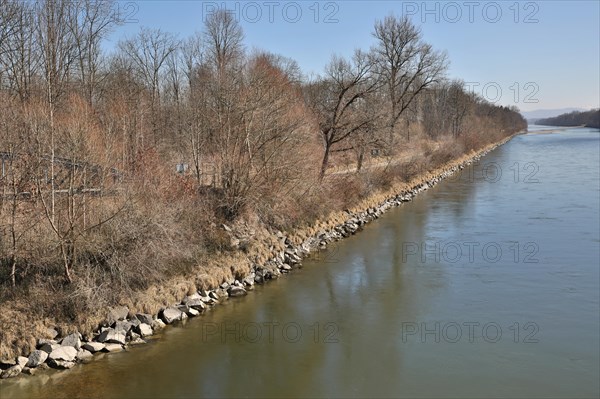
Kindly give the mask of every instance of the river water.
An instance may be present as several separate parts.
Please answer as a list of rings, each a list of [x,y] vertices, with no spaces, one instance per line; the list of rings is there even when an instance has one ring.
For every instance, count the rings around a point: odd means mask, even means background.
[[[170,328],[148,344],[130,349],[128,353],[106,355],[90,363],[65,372],[49,371],[35,377],[22,377],[0,384],[1,398],[64,398],[329,397],[599,397],[599,371],[600,143],[597,129],[571,129],[560,132],[522,135],[486,156],[478,165],[418,196],[414,201],[394,209],[356,235],[333,245],[287,277],[260,287],[245,298],[233,300],[180,327]]]

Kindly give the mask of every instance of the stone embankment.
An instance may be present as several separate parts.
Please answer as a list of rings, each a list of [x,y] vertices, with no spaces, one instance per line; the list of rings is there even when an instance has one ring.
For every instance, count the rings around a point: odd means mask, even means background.
[[[312,252],[325,249],[330,244],[356,233],[365,225],[377,219],[388,210],[410,201],[419,193],[432,187],[445,178],[475,162],[494,149],[510,139],[507,139],[478,153],[461,163],[446,168],[430,179],[416,185],[409,190],[394,195],[374,206],[357,213],[347,212],[347,219],[328,230],[324,230],[296,245],[280,231],[276,238],[285,244],[285,249],[274,258],[261,265],[254,265],[251,272],[245,277],[220,284],[217,288],[210,290],[201,290],[184,298],[178,303],[163,309],[157,314],[132,313],[127,307],[109,308],[106,320],[90,337],[76,332],[59,338],[57,330],[51,329],[47,333],[48,338],[38,339],[36,350],[25,356],[19,356],[14,359],[0,359],[1,379],[10,378],[23,374],[34,374],[37,370],[46,368],[67,369],[71,368],[78,362],[89,362],[97,352],[119,352],[125,350],[128,346],[146,343],[147,339],[168,325],[190,318],[200,316],[207,308],[212,307],[229,298],[245,296],[257,284],[264,284],[269,280],[277,278],[300,266],[302,260]]]

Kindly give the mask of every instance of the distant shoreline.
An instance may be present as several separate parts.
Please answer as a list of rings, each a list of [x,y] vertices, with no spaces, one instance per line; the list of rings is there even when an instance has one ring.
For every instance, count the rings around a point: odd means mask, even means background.
[[[533,131],[529,131],[525,134],[546,134],[562,132],[562,131],[575,128],[584,128],[585,126],[586,125],[582,125],[578,126],[558,127],[553,127],[548,129]],[[533,125],[536,126],[543,126],[541,125]]]

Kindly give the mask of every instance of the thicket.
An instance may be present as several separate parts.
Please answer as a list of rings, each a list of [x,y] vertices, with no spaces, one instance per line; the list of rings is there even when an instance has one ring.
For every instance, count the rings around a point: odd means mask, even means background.
[[[292,231],[354,204],[370,195],[521,130],[527,125],[516,109],[496,106],[466,91],[461,82],[446,79],[447,57],[423,40],[419,28],[408,19],[390,16],[374,24],[372,49],[358,50],[351,58],[333,57],[320,77],[307,79],[294,60],[263,51],[246,51],[242,29],[229,13],[215,13],[199,33],[185,39],[158,29],[142,28],[135,36],[123,38],[114,52],[103,52],[102,43],[120,24],[110,1],[50,0],[31,2],[0,0],[0,157],[0,356],[31,348],[31,338],[46,324],[91,327],[102,309],[177,278],[200,273],[205,278],[192,284],[213,284],[245,270],[238,261],[264,261],[271,253],[261,248],[269,231]],[[138,307],[152,307],[187,288],[184,284],[140,301]],[[222,225],[246,227],[250,241],[237,243]]]

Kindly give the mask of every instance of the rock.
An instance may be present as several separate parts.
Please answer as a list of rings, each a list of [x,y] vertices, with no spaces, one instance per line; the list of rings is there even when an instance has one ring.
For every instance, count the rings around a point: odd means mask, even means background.
[[[122,331],[117,331],[111,328],[109,328],[100,334],[98,338],[98,342],[107,343],[115,343],[123,345],[126,343],[126,334]]]
[[[235,286],[231,286],[230,288],[229,286],[228,292],[229,296],[234,297],[236,297],[245,296],[247,293],[245,289],[241,287]]]
[[[19,356],[16,359],[16,364],[18,365],[22,368],[26,366],[28,362],[28,358],[27,357]]]
[[[42,346],[46,344],[58,344],[58,342],[56,340],[52,339],[38,339],[38,342],[36,346],[38,349]]]
[[[157,320],[153,320],[151,326],[154,331],[161,329],[162,329],[167,326],[166,325],[161,319],[155,319]]]
[[[145,323],[141,323],[140,325],[135,328],[136,332],[140,334],[141,337],[145,337],[153,335],[153,330],[151,326]]]
[[[225,289],[227,289],[229,287],[229,283],[225,282],[224,281],[221,285],[220,283],[220,288]]]
[[[68,361],[51,359],[48,363],[51,367],[58,369],[69,369],[75,366],[75,362],[73,361]],[[73,350],[75,350],[74,347]]]
[[[183,303],[190,308],[192,308],[198,311],[202,311],[205,309],[205,305],[200,296],[199,297],[199,294],[197,298],[190,299],[190,297],[185,298]]]
[[[153,315],[137,313],[139,314],[136,314],[137,319],[142,323],[149,324],[147,325],[152,325],[152,324],[154,320],[152,316]]]
[[[229,295],[228,294],[227,290],[220,288],[216,290],[216,294],[217,294],[219,298],[225,298]]]
[[[257,276],[253,273],[243,279],[243,284],[247,286],[253,286],[255,282],[255,277]]]
[[[214,291],[210,291],[209,293],[209,297],[215,300],[219,300],[219,295]]]
[[[162,319],[166,324],[170,324],[176,321],[182,320],[185,313],[184,313],[180,310],[176,308],[168,308],[162,311]]]
[[[104,348],[103,351],[111,353],[115,352],[119,352],[123,350],[123,346],[121,344],[113,343],[107,343]]]
[[[187,313],[189,317],[195,317],[200,315],[200,313],[199,311],[195,309],[190,307],[186,313]]]
[[[182,302],[184,304],[188,304],[185,302],[192,300],[200,299],[201,297],[201,295],[196,292],[196,293],[191,294],[193,295],[186,296]]]
[[[55,350],[61,347],[61,345],[57,344],[53,344],[47,343],[38,348],[43,351],[44,351],[49,354],[50,353]]]
[[[128,321],[118,321],[113,324],[113,329],[116,331],[121,332],[125,334],[133,327],[132,323]]]
[[[53,340],[57,338],[59,334],[57,330],[53,328],[46,328],[46,333],[45,335],[50,338],[49,339]]]
[[[105,348],[105,344],[98,342],[90,342],[82,344],[82,348],[92,353],[100,352],[101,351]]]
[[[22,371],[22,373],[30,375],[34,375],[37,370],[35,368],[25,367],[24,367]]]
[[[0,360],[0,369],[5,370],[6,370],[16,365],[17,365],[16,359],[12,359],[6,358]]]
[[[1,372],[0,378],[4,379],[8,378],[12,378],[17,376],[22,372],[22,366],[18,365],[18,364],[13,366]]]
[[[48,357],[48,353],[42,350],[34,350],[29,356],[26,366],[30,368],[38,367],[41,364],[45,362]]]
[[[110,308],[109,311],[107,318],[108,325],[112,325],[117,321],[124,320],[128,317],[129,309],[125,306],[120,306],[118,307]]]
[[[139,337],[135,337],[137,338],[131,340],[130,343],[130,345],[135,345],[146,344],[146,341]]]
[[[48,354],[48,359],[53,360],[64,361],[71,362],[75,360],[77,356],[77,351],[74,347],[70,346],[61,346],[55,349]]]
[[[78,333],[73,333],[68,335],[61,340],[61,345],[64,346],[69,346],[74,347],[78,351],[81,347],[81,335]]]
[[[91,352],[85,349],[80,349],[77,353],[77,358],[82,361],[85,361],[91,359],[93,356]]]

